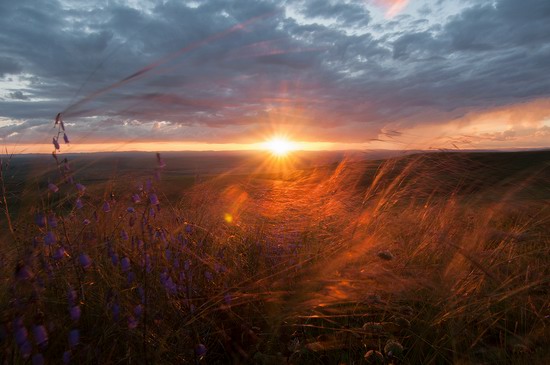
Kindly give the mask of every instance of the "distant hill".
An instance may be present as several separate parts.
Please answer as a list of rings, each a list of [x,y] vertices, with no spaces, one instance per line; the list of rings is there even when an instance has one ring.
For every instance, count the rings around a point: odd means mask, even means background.
[[[540,151],[502,152],[443,152],[414,154],[382,161],[370,162],[365,162],[365,172],[361,180],[361,186],[370,185],[374,177],[381,169],[382,164],[386,166],[386,173],[380,183],[386,185],[400,178],[400,189],[411,195],[415,195],[419,197],[432,195],[469,194],[486,194],[488,198],[510,194],[514,196],[520,195],[525,198],[550,199],[550,149]]]

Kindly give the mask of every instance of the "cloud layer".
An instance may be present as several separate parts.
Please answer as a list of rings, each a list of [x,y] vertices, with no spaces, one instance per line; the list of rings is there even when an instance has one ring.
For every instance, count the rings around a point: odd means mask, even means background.
[[[431,127],[439,138],[449,125],[458,125],[449,135],[448,143],[455,143],[462,132],[471,131],[476,119],[466,117],[476,114],[506,113],[506,109],[528,104],[539,108],[527,127],[518,132],[512,121],[494,118],[492,130],[485,130],[468,142],[473,146],[492,145],[483,135],[513,146],[519,136],[532,137],[536,146],[550,145],[548,134],[550,112],[544,110],[550,91],[550,2],[543,0],[500,0],[492,2],[418,1],[286,1],[199,1],[188,3],[177,1],[41,1],[20,0],[0,2],[0,136],[4,143],[42,143],[51,139],[53,117],[62,110],[74,142],[145,141],[195,141],[213,143],[252,143],[271,132],[283,132],[302,140],[348,143],[363,143],[384,138],[389,130],[405,135],[411,131]],[[380,4],[385,3],[381,17]]]

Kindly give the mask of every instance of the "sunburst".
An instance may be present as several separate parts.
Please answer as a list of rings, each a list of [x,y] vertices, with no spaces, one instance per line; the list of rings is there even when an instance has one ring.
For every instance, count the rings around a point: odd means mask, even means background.
[[[295,144],[291,141],[285,138],[281,137],[275,137],[269,140],[270,141],[265,142],[264,147],[274,155],[278,157],[283,157],[287,155],[295,149]]]

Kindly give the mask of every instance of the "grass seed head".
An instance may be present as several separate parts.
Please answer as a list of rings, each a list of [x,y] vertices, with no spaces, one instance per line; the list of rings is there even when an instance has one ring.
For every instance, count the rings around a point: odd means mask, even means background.
[[[396,340],[392,339],[389,339],[386,343],[384,347],[384,351],[386,355],[390,358],[401,358],[403,354],[404,349],[402,345]]]
[[[383,365],[385,362],[384,356],[378,351],[373,350],[369,350],[364,356],[364,357],[366,364],[373,365]]]

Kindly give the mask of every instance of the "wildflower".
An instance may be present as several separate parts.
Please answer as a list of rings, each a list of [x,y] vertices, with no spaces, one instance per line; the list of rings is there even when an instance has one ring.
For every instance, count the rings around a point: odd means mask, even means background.
[[[79,344],[80,340],[80,334],[78,329],[74,329],[69,332],[69,334],[68,339],[70,348],[75,347]]]
[[[132,214],[136,212],[134,208],[132,207],[128,207],[127,210],[127,212]]]
[[[177,285],[173,282],[172,278],[169,277],[165,285],[166,289],[168,293],[173,295],[177,294]]]
[[[66,133],[64,133],[63,136],[64,142],[67,144],[71,143],[70,142],[68,137]]]
[[[151,205],[158,205],[160,203],[156,194],[155,193],[151,193],[149,196],[150,201]]]
[[[152,183],[151,179],[148,179],[146,182],[145,190],[146,192],[150,192],[152,188]]]
[[[59,189],[55,184],[51,183],[48,184],[48,188],[51,192],[55,193],[59,191]]]
[[[59,260],[63,258],[67,255],[68,255],[66,251],[63,247],[58,247],[54,252],[52,256],[55,260]]]
[[[142,303],[146,302],[145,301],[145,292],[143,288],[144,287],[139,286],[137,290],[138,290],[138,294],[140,297]]]
[[[105,213],[110,212],[111,208],[110,209],[110,204],[106,201],[104,201],[103,206],[103,208],[102,208]]]
[[[136,274],[134,272],[130,271],[127,276],[127,281],[128,285],[130,285],[134,282],[136,278]]]
[[[121,267],[123,272],[125,272],[129,271],[131,267],[130,263],[130,259],[127,257],[123,257],[125,258],[121,259]]]
[[[87,188],[83,185],[79,183],[76,183],[75,186],[80,193],[84,193],[86,189]]]
[[[119,256],[115,253],[113,253],[109,256],[111,257],[111,261],[114,266],[117,266],[118,264],[118,260]]]
[[[123,228],[120,233],[122,239],[126,241],[130,238],[129,237],[127,233]]]
[[[204,273],[205,279],[209,281],[213,281],[213,274],[209,271],[205,271]]]
[[[35,224],[40,227],[45,227],[46,225],[46,217],[41,213],[37,213],[35,216]]]
[[[120,307],[118,303],[114,303],[112,306],[112,309],[113,319],[118,321],[120,313]]]
[[[198,344],[195,348],[195,354],[200,357],[204,356],[206,354],[207,350],[206,346],[203,344]]]
[[[166,270],[166,268],[160,275],[160,281],[162,285],[165,285],[166,281],[168,280],[169,276]]]
[[[224,293],[224,301],[226,305],[230,305],[232,300],[232,297],[230,293],[226,293],[225,295]]]
[[[90,224],[92,222],[88,219],[84,219],[83,222],[84,225],[86,226]]]
[[[81,254],[79,257],[79,262],[81,266],[85,269],[87,269],[91,267],[92,261],[90,257],[86,254]]]
[[[56,150],[60,150],[60,146],[58,142],[57,138],[53,137],[52,142],[54,146],[54,147]]]
[[[133,203],[137,204],[141,202],[141,199],[138,194],[134,194],[133,193],[132,198]]]
[[[83,204],[82,200],[79,198],[78,197],[75,203],[75,207],[78,209],[82,209],[84,205]]]
[[[44,365],[44,358],[42,354],[40,353],[36,353],[32,358],[32,365]]]
[[[18,327],[15,333],[15,340],[18,345],[21,346],[27,341],[28,333],[28,332],[26,328],[27,327],[22,326]]]
[[[57,220],[55,214],[56,213],[52,213],[48,215],[48,225],[51,227],[57,227]]]
[[[49,338],[46,329],[43,325],[38,325],[33,327],[33,334],[35,341],[38,346],[43,348],[47,346]]]
[[[143,306],[140,304],[139,304],[135,306],[134,310],[134,314],[136,317],[140,317],[142,315],[143,311]]]
[[[44,238],[44,243],[49,246],[55,243],[56,242],[56,238],[53,232],[50,231],[49,230]]]
[[[81,315],[81,310],[80,306],[76,305],[76,306],[71,307],[70,312],[70,316],[72,320],[76,322],[77,321],[80,319]]]
[[[65,350],[67,351],[64,351],[62,358],[63,363],[66,364],[70,364],[71,354],[70,350]]]

